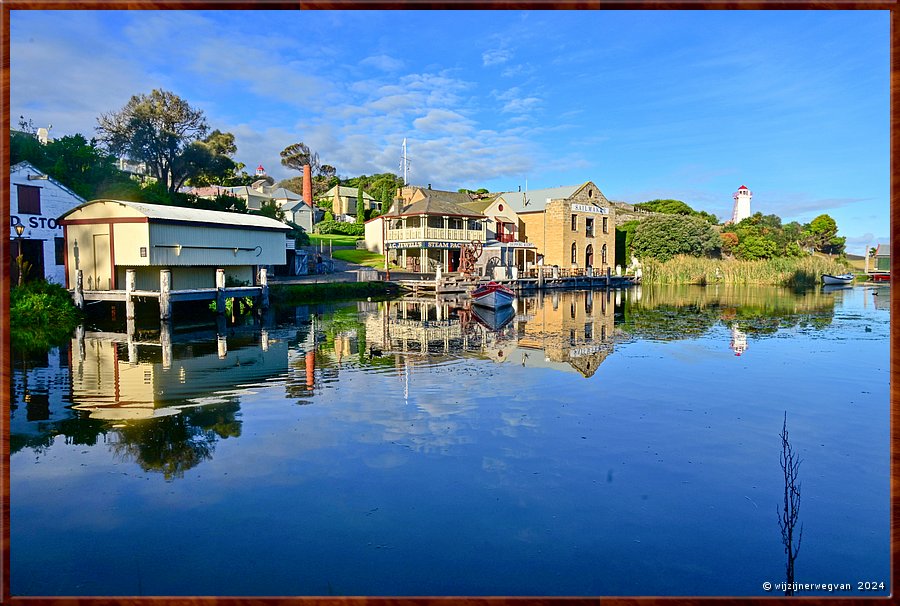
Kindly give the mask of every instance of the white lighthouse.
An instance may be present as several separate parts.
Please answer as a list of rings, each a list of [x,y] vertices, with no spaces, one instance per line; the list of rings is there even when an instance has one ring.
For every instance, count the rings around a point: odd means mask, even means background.
[[[752,197],[752,193],[746,186],[742,185],[733,195],[734,204],[732,218],[732,223],[736,224],[751,215],[750,209],[750,205]]]

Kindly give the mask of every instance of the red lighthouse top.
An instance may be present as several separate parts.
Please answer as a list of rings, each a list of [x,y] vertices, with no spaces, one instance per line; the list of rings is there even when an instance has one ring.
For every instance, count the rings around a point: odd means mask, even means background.
[[[740,190],[748,190],[748,189],[745,185],[741,185],[739,189]]]

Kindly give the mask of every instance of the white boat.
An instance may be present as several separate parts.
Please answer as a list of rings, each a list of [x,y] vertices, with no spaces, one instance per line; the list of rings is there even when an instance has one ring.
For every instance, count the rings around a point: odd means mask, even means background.
[[[512,305],[515,295],[513,291],[504,285],[491,281],[476,288],[470,294],[475,305],[491,308],[495,308]]]
[[[854,274],[850,273],[845,274],[837,275],[823,274],[822,279],[823,284],[828,285],[835,285],[850,284],[854,279]]]

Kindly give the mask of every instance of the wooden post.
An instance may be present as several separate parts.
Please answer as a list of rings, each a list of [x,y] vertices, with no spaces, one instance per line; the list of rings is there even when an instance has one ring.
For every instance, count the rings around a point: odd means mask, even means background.
[[[170,297],[171,283],[171,271],[167,269],[160,270],[160,291],[159,295],[160,315],[160,320],[167,320],[171,319],[172,313],[172,306]]]
[[[132,294],[135,289],[136,278],[134,269],[127,269],[125,277],[125,292],[126,314],[126,320],[133,320],[135,316],[135,306]]]
[[[225,281],[225,270],[219,267],[216,271],[216,287],[217,291],[216,296],[216,312],[219,314],[224,314],[226,310]]]
[[[217,350],[219,359],[224,359],[227,354],[227,348],[226,325],[224,315],[219,315],[217,318]]]
[[[172,343],[171,339],[172,325],[169,319],[161,320],[160,329],[160,342],[162,353],[162,366],[165,370],[171,367],[173,354],[172,353]]]
[[[85,328],[83,324],[79,324],[76,328],[75,332],[76,346],[77,352],[76,357],[79,362],[84,362],[86,357],[85,340]]]
[[[537,282],[537,286],[539,290],[543,290],[544,280],[544,272],[543,265],[538,265],[537,270],[538,271],[537,278],[538,276]]]
[[[76,272],[76,276],[74,294],[74,303],[78,309],[84,309],[83,273],[83,270],[78,269]]]
[[[267,278],[267,269],[264,267],[259,270],[259,275],[261,290],[261,307],[266,310],[269,306],[269,290]]]
[[[606,284],[607,290],[610,286],[611,282],[611,270],[610,266],[607,266],[606,271]]]
[[[135,365],[137,362],[137,351],[135,341],[135,320],[133,315],[126,318],[127,349],[128,351],[128,361],[129,365]],[[126,307],[128,304],[126,301]]]

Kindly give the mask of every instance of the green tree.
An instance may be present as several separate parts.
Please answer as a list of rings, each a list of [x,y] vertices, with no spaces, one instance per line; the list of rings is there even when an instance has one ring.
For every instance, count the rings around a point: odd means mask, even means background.
[[[721,246],[721,239],[719,235],[708,222],[699,217],[674,215],[657,215],[644,220],[636,227],[632,247],[636,255],[641,258],[652,257],[664,261],[681,254],[699,256],[710,254]]]
[[[819,251],[823,251],[832,244],[832,239],[835,238],[838,230],[836,222],[833,218],[826,214],[822,214],[813,219],[809,224],[805,225],[803,234],[805,243]]]
[[[363,190],[363,186],[361,183],[358,187],[357,195],[356,216],[356,223],[364,223],[365,219],[365,210]]]
[[[114,155],[125,155],[133,161],[144,163],[151,174],[173,195],[193,173],[197,164],[197,158],[183,158],[190,148],[207,133],[208,127],[203,111],[193,108],[183,99],[171,92],[155,89],[149,94],[134,95],[120,111],[102,114],[99,118],[97,130],[101,140]]]
[[[279,221],[285,221],[286,213],[278,202],[274,200],[269,200],[262,203],[260,208],[256,213]]]
[[[777,244],[772,240],[763,236],[755,234],[747,234],[734,249],[736,253],[741,259],[752,260],[770,258],[776,256],[777,250]]]

